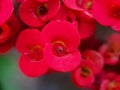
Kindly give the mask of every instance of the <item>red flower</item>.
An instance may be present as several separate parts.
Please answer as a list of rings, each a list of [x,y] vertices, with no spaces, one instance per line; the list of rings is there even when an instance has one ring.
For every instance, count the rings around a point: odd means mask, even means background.
[[[110,26],[115,30],[120,31],[120,24],[119,26],[120,22],[120,1],[118,0],[94,0],[93,7],[93,15],[97,21],[101,24],[105,26]]]
[[[20,31],[21,26],[19,21],[18,20],[15,16],[16,15],[12,15],[7,22],[1,25],[0,26],[0,54],[3,54],[9,51],[14,45],[16,38],[17,35]]]
[[[117,77],[113,80],[107,79],[103,80],[100,87],[100,90],[108,90],[106,89],[111,90],[119,90],[120,88],[120,76]]]
[[[95,73],[97,74],[101,72],[104,65],[104,60],[101,54],[93,50],[85,50],[82,54],[83,60],[90,60],[95,64],[93,65],[97,68],[95,68]]]
[[[0,25],[4,23],[6,22],[4,21],[7,21],[10,16],[11,16],[14,9],[14,7],[12,1],[13,0],[1,0],[0,3]]]
[[[94,69],[95,68],[93,64],[90,60],[84,60],[86,61],[82,61],[80,65],[77,69],[72,72],[72,79],[75,85],[77,85],[79,87],[83,87],[84,88],[89,87],[93,84],[95,80],[95,76]]]
[[[107,39],[108,43],[116,43],[117,45],[116,46],[117,49],[119,46],[118,44],[120,44],[119,40],[120,42],[120,34],[118,33],[114,33],[110,35]]]
[[[109,46],[111,45],[105,44],[106,45],[102,45],[100,48],[99,52],[103,55],[105,64],[112,65],[118,64],[117,63],[119,60],[119,55],[118,57],[117,53],[114,53],[114,49],[111,47]]]
[[[77,49],[80,43],[80,36],[78,31],[74,27],[71,23],[63,21],[63,22],[58,21],[55,21],[51,22],[43,28],[43,29],[42,33],[46,42],[47,43],[45,48],[44,51],[45,60],[49,66],[53,69],[57,71],[66,72],[70,71],[74,69],[80,64],[81,58],[80,52],[77,50],[79,49]]]
[[[19,11],[19,15],[23,22],[30,26],[35,27],[37,27],[42,26],[52,18],[58,11],[60,7],[60,0],[25,0],[21,5]]]
[[[112,34],[112,35],[108,37],[107,44],[105,44],[101,46],[99,52],[100,50],[100,52],[103,56],[104,57],[104,61],[106,64],[113,65],[117,64],[119,60],[120,52],[120,42],[119,44],[120,40],[120,34],[114,33],[116,34]]]
[[[35,77],[43,75],[47,72],[48,68],[48,66],[45,61],[44,59],[45,57],[43,54],[43,50],[45,45],[44,40],[43,38],[42,40],[41,33],[41,32],[36,29],[27,29],[20,33],[16,42],[16,46],[19,52],[22,54],[19,60],[19,66],[22,72],[26,75],[30,77]]]

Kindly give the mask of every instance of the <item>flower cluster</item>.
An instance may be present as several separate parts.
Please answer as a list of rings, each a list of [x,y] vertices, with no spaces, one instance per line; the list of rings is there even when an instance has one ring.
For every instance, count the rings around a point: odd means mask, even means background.
[[[120,54],[120,33],[115,33],[111,35],[107,38],[105,42],[102,42],[94,36],[97,24],[98,23],[104,26],[109,26],[115,31],[120,31],[120,0],[15,0],[15,3],[11,0],[1,0],[0,5],[0,54],[4,54],[10,50],[14,45],[20,54],[21,54],[18,63],[20,69],[26,76],[33,77],[37,77],[56,72],[70,72],[71,76],[71,79],[75,85],[81,88],[89,88],[92,90],[120,90],[120,75],[119,67],[120,69],[119,63],[120,64],[119,60]]]

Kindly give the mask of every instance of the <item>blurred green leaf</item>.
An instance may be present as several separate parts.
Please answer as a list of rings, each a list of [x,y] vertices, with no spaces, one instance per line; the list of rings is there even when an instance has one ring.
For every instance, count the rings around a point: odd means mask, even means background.
[[[17,85],[14,81],[15,81],[14,77],[16,76],[16,66],[17,68],[16,64],[17,66],[15,59],[10,55],[3,55],[5,56],[0,56],[0,82],[2,85],[2,89],[5,90],[18,90]]]

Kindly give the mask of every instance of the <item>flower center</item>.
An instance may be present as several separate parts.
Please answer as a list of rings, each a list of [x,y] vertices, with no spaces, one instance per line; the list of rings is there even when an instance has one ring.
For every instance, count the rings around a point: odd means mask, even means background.
[[[110,43],[107,49],[107,53],[108,52],[115,56],[119,56],[120,54],[120,44],[118,43]]]
[[[91,10],[92,9],[92,5],[93,3],[94,2],[90,1],[86,3],[86,10]]]
[[[111,8],[111,16],[115,17],[116,19],[120,19],[120,6],[115,6],[114,4]]]
[[[92,8],[92,4],[93,4],[92,0],[76,0],[76,2],[78,6],[84,8],[82,9],[91,10]]]
[[[53,46],[52,50],[55,55],[60,57],[65,55],[66,53],[66,46],[64,42],[60,41],[55,41],[54,43],[53,41]]]
[[[83,67],[80,73],[80,75],[86,78],[90,75],[90,70],[87,68]]]
[[[43,16],[47,14],[48,12],[48,7],[47,3],[43,3],[45,4],[42,4],[38,7],[37,12],[38,17],[39,15]]]
[[[119,85],[115,82],[113,81],[111,82],[110,82],[108,86],[108,90],[116,90],[117,89],[117,85]]]
[[[28,52],[28,56],[33,60],[31,61],[40,61],[43,57],[43,48],[40,46],[35,46],[33,47],[32,47],[29,53]]]

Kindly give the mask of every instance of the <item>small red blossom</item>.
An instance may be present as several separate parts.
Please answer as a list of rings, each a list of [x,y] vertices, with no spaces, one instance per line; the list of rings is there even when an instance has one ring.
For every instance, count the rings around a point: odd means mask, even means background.
[[[94,68],[97,70],[95,70],[97,75],[99,73],[102,71],[104,65],[104,61],[103,56],[99,53],[93,50],[85,50],[82,54],[83,60],[90,60],[95,64],[93,65],[97,68]]]
[[[8,19],[10,20],[7,20],[7,22],[1,25],[0,26],[0,54],[4,54],[8,52],[14,45],[16,40],[17,35],[20,31],[21,25],[19,21],[16,17],[15,15],[10,15],[12,16]],[[16,25],[14,25],[15,22]]]
[[[102,45],[100,48],[100,53],[103,55],[105,63],[110,65],[114,65],[118,63],[120,54],[120,34],[114,33],[116,34],[113,34],[108,37],[107,44]]]
[[[112,65],[118,64],[117,63],[119,59],[119,56],[117,55],[118,54],[113,52],[113,47],[112,49],[109,45],[105,44],[106,45],[102,45],[100,48],[99,52],[103,55],[105,64]]]
[[[85,88],[88,87],[89,87],[94,83],[95,79],[94,68],[95,68],[93,64],[90,60],[85,60],[87,61],[82,61],[79,67],[72,72],[71,76],[72,80],[76,86]]]
[[[119,90],[120,88],[120,76],[117,77],[113,80],[107,79],[103,80],[102,84],[101,82],[100,90]]]
[[[60,0],[25,0],[20,6],[19,11],[19,15],[22,21],[26,24],[33,27],[37,27],[42,26],[50,20],[51,20],[51,19],[58,11],[60,7]]]
[[[63,21],[54,21],[52,22],[51,22],[44,27],[42,31],[43,36],[45,36],[44,38],[46,43],[47,43],[45,48],[44,51],[45,60],[50,67],[54,70],[63,72],[67,72],[75,69],[80,63],[81,59],[81,55],[78,49],[78,47],[80,43],[80,36],[78,30],[75,28],[74,27],[71,23]]]
[[[111,26],[113,30],[120,31],[120,25],[119,27],[120,21],[120,1],[118,0],[94,0],[93,7],[93,15],[96,20],[101,24],[105,26]]]
[[[18,50],[21,54],[21,56],[19,60],[19,66],[21,71],[26,75],[30,77],[35,77],[44,75],[47,72],[48,68],[49,68],[44,59],[45,58],[43,54],[44,44],[45,46],[44,39],[42,39],[41,34],[41,32],[39,30],[35,29],[26,29],[28,30],[24,30],[23,33],[22,31],[18,37],[16,44],[16,46]]]

